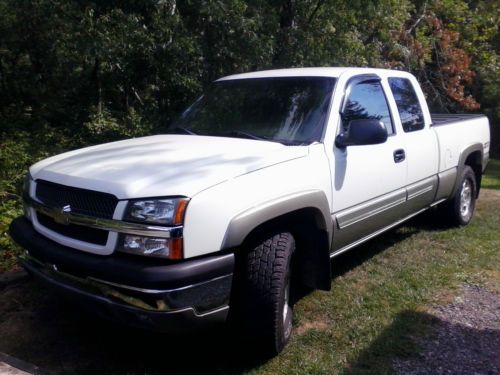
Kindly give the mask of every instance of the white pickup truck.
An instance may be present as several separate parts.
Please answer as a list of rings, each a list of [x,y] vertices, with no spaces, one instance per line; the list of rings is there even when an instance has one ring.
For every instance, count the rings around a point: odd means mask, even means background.
[[[328,290],[331,284],[331,258],[371,238],[438,204],[451,224],[465,225],[471,220],[483,172],[488,161],[490,136],[487,117],[476,115],[431,115],[420,87],[413,75],[399,71],[356,68],[304,68],[266,71],[235,75],[218,79],[164,134],[122,141],[75,150],[40,161],[29,169],[24,188],[25,215],[13,221],[9,230],[13,239],[28,251],[19,260],[29,272],[100,315],[132,325],[166,331],[197,327],[203,324],[235,319],[248,339],[258,340],[258,346],[270,354],[279,353],[288,341],[292,328],[292,292],[297,284]]]

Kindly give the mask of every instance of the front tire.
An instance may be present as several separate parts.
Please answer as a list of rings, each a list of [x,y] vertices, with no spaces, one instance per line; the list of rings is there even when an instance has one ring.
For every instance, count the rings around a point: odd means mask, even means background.
[[[256,241],[247,254],[241,282],[241,292],[239,292],[241,320],[246,336],[254,343],[254,347],[261,349],[261,353],[267,356],[272,356],[280,353],[289,340],[292,328],[293,311],[290,297],[291,293],[291,266],[292,258],[295,248],[295,241],[291,233],[285,232],[267,236],[264,240]]]

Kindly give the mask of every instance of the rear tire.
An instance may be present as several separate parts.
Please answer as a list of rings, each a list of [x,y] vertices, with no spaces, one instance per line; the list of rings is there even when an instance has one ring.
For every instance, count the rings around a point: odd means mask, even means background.
[[[257,240],[246,255],[239,296],[239,306],[242,327],[245,332],[245,337],[251,340],[254,348],[258,348],[261,353],[266,356],[272,356],[281,352],[290,338],[293,314],[290,295],[291,287],[291,267],[292,255],[295,249],[295,241],[292,235],[286,232],[269,235],[263,240]]]
[[[477,187],[475,175],[471,167],[465,166],[459,178],[459,185],[457,190],[449,202],[445,203],[443,208],[445,217],[449,224],[457,226],[466,226],[471,220],[474,212],[477,193]]]

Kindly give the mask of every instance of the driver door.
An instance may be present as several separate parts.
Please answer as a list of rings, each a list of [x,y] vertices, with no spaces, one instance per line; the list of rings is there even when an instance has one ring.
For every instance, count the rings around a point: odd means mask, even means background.
[[[352,146],[340,148],[334,145],[330,163],[332,182],[333,217],[335,225],[334,231],[333,254],[345,251],[380,230],[397,221],[406,201],[406,192],[405,188],[407,168],[403,142],[396,132],[386,94],[388,87],[377,75],[364,75],[352,78],[346,85],[343,105],[341,109],[341,121],[339,132],[348,130],[349,122],[356,119],[376,119],[383,122],[388,132],[387,141],[381,144]]]

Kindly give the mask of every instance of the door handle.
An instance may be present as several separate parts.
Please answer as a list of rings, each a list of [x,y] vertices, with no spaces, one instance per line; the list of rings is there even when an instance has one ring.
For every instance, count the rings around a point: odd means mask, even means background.
[[[394,151],[393,155],[395,163],[397,163],[401,162],[405,160],[405,151],[402,149],[398,149]]]

